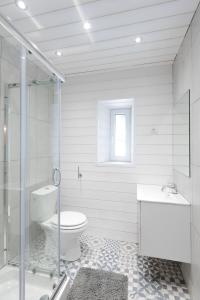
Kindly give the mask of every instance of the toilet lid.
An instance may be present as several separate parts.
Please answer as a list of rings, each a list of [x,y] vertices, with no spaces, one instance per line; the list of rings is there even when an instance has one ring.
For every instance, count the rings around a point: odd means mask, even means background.
[[[70,227],[77,226],[81,225],[87,221],[87,219],[85,215],[79,212],[69,211],[65,211],[60,213],[60,227]],[[58,223],[58,219],[57,215],[54,215],[51,219],[52,226],[53,225],[57,225]]]

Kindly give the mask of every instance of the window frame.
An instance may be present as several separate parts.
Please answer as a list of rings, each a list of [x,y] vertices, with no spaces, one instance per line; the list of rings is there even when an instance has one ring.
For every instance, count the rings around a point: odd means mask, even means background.
[[[111,108],[110,111],[110,150],[109,148],[110,156],[110,162],[131,162],[131,155],[132,135],[132,107],[127,107],[125,108]],[[126,119],[126,155],[124,156],[116,156],[115,153],[115,137],[116,119],[116,115],[125,115]]]

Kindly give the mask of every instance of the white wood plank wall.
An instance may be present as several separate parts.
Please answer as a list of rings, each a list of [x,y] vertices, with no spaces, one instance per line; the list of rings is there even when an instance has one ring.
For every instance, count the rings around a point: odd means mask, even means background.
[[[191,204],[191,234],[192,264],[183,264],[182,267],[183,273],[189,289],[191,293],[191,299],[196,300],[200,300],[200,218],[200,117],[200,86],[199,82],[200,72],[200,5],[198,8],[177,55],[173,67],[174,102],[178,101],[182,96],[186,92],[190,89],[190,108],[191,130],[191,138],[190,142],[191,148],[191,177],[186,176],[180,172],[174,171],[174,181],[177,185],[179,190],[187,200],[189,200]],[[181,139],[177,141],[181,144],[185,140]]]
[[[117,72],[109,72],[89,75],[85,75],[68,78],[62,90],[62,150],[61,161],[62,177],[61,200],[62,210],[75,210],[84,212],[89,218],[89,224],[88,232],[100,236],[137,242],[137,218],[136,183],[164,184],[171,180],[172,172],[172,82],[171,65],[160,65]],[[135,98],[135,131],[134,164],[130,166],[100,166],[96,164],[97,132],[97,101],[102,100],[122,99],[125,98]],[[77,180],[77,170],[78,164],[83,175],[81,182]],[[151,134],[154,127],[157,134]]]

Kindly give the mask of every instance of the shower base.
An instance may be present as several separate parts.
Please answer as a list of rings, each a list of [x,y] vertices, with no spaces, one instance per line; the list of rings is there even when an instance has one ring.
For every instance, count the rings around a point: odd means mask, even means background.
[[[53,286],[55,282],[55,279],[43,274],[32,274],[31,272],[27,272],[26,275],[26,300],[38,300],[44,295],[52,295],[53,291]],[[0,270],[0,299],[3,300],[19,300],[19,269],[15,267],[11,266],[6,266]]]

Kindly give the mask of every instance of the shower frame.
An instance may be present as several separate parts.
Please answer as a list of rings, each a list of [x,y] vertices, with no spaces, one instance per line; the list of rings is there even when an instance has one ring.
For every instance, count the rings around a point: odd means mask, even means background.
[[[8,123],[9,115],[9,106],[10,104],[9,89],[15,88],[19,88],[20,90],[21,86],[20,83],[10,83],[7,85],[5,85],[4,89],[5,93],[4,100],[4,163],[4,186],[6,186],[8,182],[8,172],[9,166],[8,168],[9,160],[9,138],[8,140],[9,133],[8,135],[9,127]],[[4,263],[2,267],[8,264],[12,264],[12,262],[9,262],[8,257],[8,223],[8,219],[10,216],[10,210],[8,198],[8,191],[6,187],[3,192],[4,202],[4,218],[3,222],[4,232]],[[26,87],[39,86],[48,86],[54,83],[55,85],[55,82],[53,78],[49,78],[49,80],[33,80],[27,83]],[[59,97],[60,86],[60,82],[58,80],[56,83],[55,93]],[[56,112],[58,116],[59,120],[60,118],[60,112]],[[61,206],[57,207],[57,211],[60,211],[60,207]],[[58,127],[57,133],[58,131],[58,136],[60,132],[59,128]],[[58,243],[59,247],[59,254],[60,252],[60,243]],[[43,272],[47,271],[43,269],[42,272]],[[60,201],[59,200],[58,205],[60,205]],[[58,270],[58,273],[60,273],[60,270]],[[59,235],[58,238],[60,239]],[[60,137],[57,138],[60,139]]]
[[[0,16],[0,24],[21,46],[21,73],[20,84],[13,84],[14,87],[18,86],[20,89],[20,120],[21,124],[20,129],[20,203],[20,261],[19,268],[20,272],[19,287],[19,300],[25,300],[25,286],[26,270],[25,266],[26,262],[26,255],[25,251],[26,247],[26,207],[27,191],[26,187],[27,167],[26,163],[27,161],[27,136],[28,132],[27,127],[27,114],[28,110],[27,95],[27,87],[31,85],[40,84],[49,84],[51,80],[55,82],[56,88],[56,93],[55,93],[58,102],[57,109],[54,113],[58,115],[58,120],[60,121],[61,84],[65,79],[63,75],[57,70],[55,68],[35,45],[21,34],[20,32],[16,30],[12,24],[1,15]],[[8,115],[8,107],[9,103],[8,94],[8,86],[5,87],[6,94],[4,100],[4,185],[4,227],[4,265],[6,265],[8,261],[7,253],[8,219],[9,210],[8,203],[7,184],[8,168],[7,137]],[[35,81],[27,82],[27,53],[32,54],[35,59],[45,68],[46,68],[51,75],[50,81]],[[60,192],[58,188],[57,211],[60,212]],[[58,252],[60,256],[60,232],[58,229]],[[58,138],[60,141],[60,122],[58,122],[57,127]],[[53,300],[57,293],[57,289],[50,298]],[[63,282],[64,278],[63,276],[58,284],[58,288]],[[58,275],[60,275],[60,264],[58,260]],[[60,224],[60,215],[58,214],[58,224]],[[60,157],[58,157],[56,162],[60,163]]]

